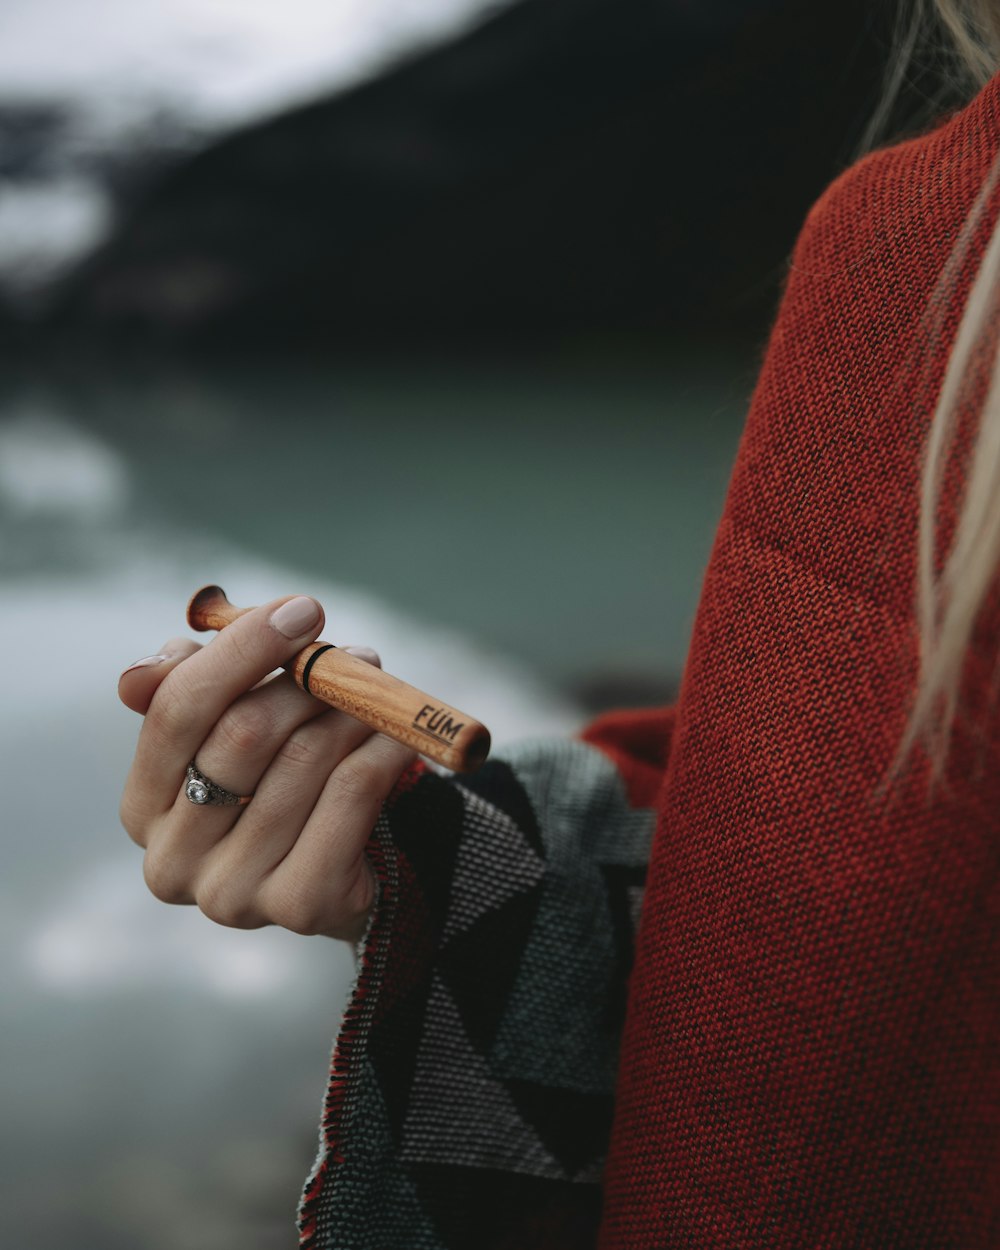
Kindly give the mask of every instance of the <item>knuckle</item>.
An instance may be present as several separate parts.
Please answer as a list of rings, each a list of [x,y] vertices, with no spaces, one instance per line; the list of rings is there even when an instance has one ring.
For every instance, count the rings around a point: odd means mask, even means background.
[[[416,755],[412,750],[377,732],[364,742],[361,747],[344,759],[331,775],[330,784],[334,803],[348,808],[360,809],[367,815],[380,804],[404,769]]]
[[[332,892],[327,904],[328,917],[323,931],[334,937],[359,938],[363,932],[369,915],[375,903],[377,890],[374,874],[366,861],[359,872],[340,882],[340,889]]]
[[[231,662],[249,669],[258,670],[263,662],[273,667],[270,660],[274,647],[267,644],[271,641],[262,622],[257,622],[248,616],[241,622],[235,622],[240,628],[228,628],[221,638],[231,656]]]
[[[265,710],[259,704],[247,699],[240,699],[224,712],[216,726],[217,732],[224,745],[240,755],[257,755],[267,748],[272,735],[272,722]]]
[[[313,735],[304,732],[291,734],[280,746],[275,757],[283,763],[288,763],[298,768],[310,769],[320,762],[323,753]]]
[[[377,761],[372,759],[371,754],[355,752],[342,761],[332,774],[330,781],[335,801],[351,806],[371,804],[377,797],[381,778]]]
[[[302,936],[316,936],[324,931],[327,921],[315,898],[309,893],[293,890],[280,892],[276,898],[274,911],[276,922],[282,927]]]
[[[138,845],[144,847],[146,843],[145,832],[145,823],[141,819],[135,802],[127,791],[122,797],[119,807],[119,815],[120,823],[131,840]]]
[[[171,904],[180,904],[188,900],[187,884],[173,859],[157,848],[151,847],[146,850],[143,862],[143,874],[146,886],[156,899],[164,903]]]
[[[293,872],[288,862],[269,882],[267,899],[269,912],[275,924],[303,936],[325,935],[336,938],[357,938],[363,931],[369,913],[375,901],[377,889],[374,873],[366,859],[362,858],[359,872],[326,876],[321,879],[301,865]]]
[[[354,926],[358,920],[365,918],[375,904],[377,892],[375,874],[366,860],[361,870],[346,893],[343,911],[346,919]]]
[[[197,700],[188,689],[187,683],[179,679],[176,671],[167,676],[156,691],[147,716],[147,721],[151,723],[160,734],[168,738],[183,736],[192,724],[196,715]]]
[[[417,753],[411,748],[379,732],[371,739],[369,744],[373,754],[373,766],[377,772],[384,788],[391,788],[400,773],[417,758]]]
[[[234,889],[230,881],[222,874],[214,873],[205,876],[198,884],[195,894],[195,902],[204,915],[215,923],[224,927],[245,929],[258,927],[262,922],[249,899]]]

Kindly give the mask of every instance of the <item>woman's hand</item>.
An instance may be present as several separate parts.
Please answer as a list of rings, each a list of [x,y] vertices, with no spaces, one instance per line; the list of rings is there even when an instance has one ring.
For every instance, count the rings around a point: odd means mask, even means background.
[[[275,924],[296,932],[356,940],[363,934],[375,894],[375,881],[364,851],[382,803],[415,753],[301,691],[287,673],[265,681],[272,672],[319,635],[325,616],[316,600],[302,597],[278,600],[248,612],[205,646],[180,638],[126,670],[119,680],[119,698],[145,717],[121,804],[121,821],[132,839],[145,849],[144,872],[149,890],[164,902],[195,904],[216,923],[245,929]],[[184,792],[186,767],[196,757],[199,770],[222,788],[254,798],[243,807],[192,804]],[[377,664],[375,653],[358,648],[354,652]]]

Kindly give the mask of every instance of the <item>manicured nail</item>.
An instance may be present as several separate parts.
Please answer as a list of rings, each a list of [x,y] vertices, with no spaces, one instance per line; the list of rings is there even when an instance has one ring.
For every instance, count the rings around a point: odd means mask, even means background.
[[[153,666],[161,663],[167,660],[168,656],[164,654],[156,654],[139,659],[130,665],[122,672],[121,676],[136,669]]]
[[[311,631],[319,621],[320,611],[318,604],[312,598],[300,596],[285,603],[275,610],[270,617],[270,624],[288,639],[295,639]]]

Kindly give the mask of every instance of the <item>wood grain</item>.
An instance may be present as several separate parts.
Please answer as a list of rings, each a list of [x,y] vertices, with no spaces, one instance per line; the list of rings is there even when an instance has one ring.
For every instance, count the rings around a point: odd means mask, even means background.
[[[306,647],[284,666],[305,691],[457,773],[474,771],[486,760],[490,747],[490,733],[483,724],[457,709],[329,643],[317,641]],[[194,630],[221,630],[252,609],[233,606],[219,586],[205,586],[193,596],[188,606],[187,621]]]

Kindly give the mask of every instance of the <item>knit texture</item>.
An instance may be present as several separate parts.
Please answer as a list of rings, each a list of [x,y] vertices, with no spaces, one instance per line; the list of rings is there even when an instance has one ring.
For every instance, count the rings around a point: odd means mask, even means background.
[[[322,1128],[320,1154],[300,1211],[301,1244],[320,1250],[570,1250],[595,1241],[629,971],[653,826],[652,799],[662,777],[670,718],[661,713],[595,725],[595,742],[529,743],[471,777],[446,779],[418,767],[406,777],[383,812],[371,850],[381,886],[378,907],[360,957],[360,973],[335,1050]]]
[[[917,634],[913,611],[921,449],[965,297],[998,212],[991,202],[964,258],[942,283],[940,276],[993,161],[1000,138],[1000,78],[968,107],[925,137],[870,155],[842,176],[815,205],[801,234],[750,411],[704,586],[679,700],[632,981],[605,1195],[601,1250],[925,1250],[995,1250],[1000,1244],[1000,719],[986,697],[1000,631],[996,596],[986,606],[963,677],[964,707],[944,788],[929,796],[924,762],[888,795],[878,789],[904,729],[917,674]],[[965,420],[952,458],[941,515],[947,536],[953,529],[972,425]]]
[[[987,696],[1000,636],[1000,593],[985,605],[962,678],[962,711],[944,784],[932,793],[922,759],[889,791],[881,787],[906,723],[919,663],[914,603],[920,456],[962,307],[1000,206],[991,202],[956,264],[946,266],[1000,144],[1000,77],[968,107],[926,136],[865,157],[819,200],[801,232],[755,394],[708,569],[677,708],[606,718],[580,742],[528,747],[470,779],[410,773],[382,816],[372,848],[382,892],[334,1059],[317,1163],[301,1209],[302,1245],[320,1250],[586,1250],[736,1250],[995,1250],[1000,1244],[1000,714]],[[954,528],[974,423],[964,414],[949,465],[940,517],[946,542]],[[655,813],[656,827],[631,980],[632,930]]]

